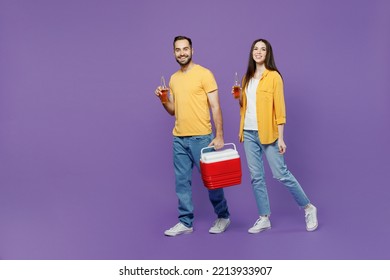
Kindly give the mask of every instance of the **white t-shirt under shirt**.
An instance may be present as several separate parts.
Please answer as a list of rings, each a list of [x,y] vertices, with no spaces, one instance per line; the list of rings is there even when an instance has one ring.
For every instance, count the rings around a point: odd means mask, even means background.
[[[260,79],[258,79],[252,78],[249,82],[246,90],[247,104],[247,108],[245,116],[244,130],[258,130],[257,116],[256,109],[256,92]]]

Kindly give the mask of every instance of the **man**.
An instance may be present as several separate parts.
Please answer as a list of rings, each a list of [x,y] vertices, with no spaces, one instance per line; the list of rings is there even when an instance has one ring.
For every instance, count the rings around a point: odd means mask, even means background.
[[[192,61],[193,50],[191,38],[182,36],[176,36],[173,43],[175,57],[180,66],[179,70],[171,76],[169,87],[171,93],[167,102],[162,103],[166,111],[176,119],[173,131],[173,153],[176,189],[178,200],[179,223],[164,232],[165,236],[174,236],[193,232],[193,225],[194,215],[193,210],[191,181],[192,171],[194,164],[200,171],[200,155],[201,149],[207,146],[213,146],[216,150],[224,147],[222,113],[220,108],[217,84],[211,71],[197,64]],[[230,224],[229,213],[223,189],[209,190],[209,198],[218,217],[208,232],[217,234],[224,232]],[[210,107],[215,127],[215,139],[213,137],[210,113]],[[161,87],[158,87],[155,92],[156,96],[161,96]]]

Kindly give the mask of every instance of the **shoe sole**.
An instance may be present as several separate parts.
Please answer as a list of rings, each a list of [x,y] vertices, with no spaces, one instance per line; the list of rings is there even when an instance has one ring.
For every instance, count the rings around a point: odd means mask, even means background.
[[[189,234],[193,232],[193,230],[186,230],[188,231],[181,232],[174,234],[165,233],[164,231],[164,235],[166,236],[171,237],[179,236],[177,235]]]
[[[307,228],[305,229],[309,232],[315,231],[318,227],[318,224],[313,228]]]
[[[213,231],[209,230],[209,233],[214,234],[218,234],[222,233],[226,231],[230,224],[230,220],[228,223],[222,231]]]
[[[271,225],[270,227],[260,229],[259,231],[249,231],[248,229],[248,233],[252,234],[256,234],[262,232],[263,231],[270,230],[271,229]]]

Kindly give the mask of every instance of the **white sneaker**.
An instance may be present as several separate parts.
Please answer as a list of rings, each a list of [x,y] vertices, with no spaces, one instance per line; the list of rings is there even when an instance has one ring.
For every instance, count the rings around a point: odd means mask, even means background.
[[[220,233],[224,232],[226,230],[230,223],[230,219],[228,217],[227,219],[223,218],[218,218],[214,223],[212,227],[209,229],[209,233],[217,234]]]
[[[269,229],[271,229],[271,225],[269,217],[260,216],[260,217],[255,223],[248,231],[248,232],[252,234],[261,232],[262,231]]]
[[[167,236],[176,236],[178,235],[191,233],[193,232],[193,228],[191,227],[187,227],[183,224],[179,222],[173,227],[165,231],[164,234]]]
[[[306,227],[307,231],[312,231],[316,230],[318,226],[317,213],[317,208],[313,205],[311,205],[305,209],[305,215]]]

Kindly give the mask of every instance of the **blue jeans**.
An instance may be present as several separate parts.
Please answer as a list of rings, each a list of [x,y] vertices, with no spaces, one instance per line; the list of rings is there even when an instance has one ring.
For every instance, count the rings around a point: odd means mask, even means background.
[[[178,200],[179,221],[188,227],[192,227],[194,216],[194,209],[192,199],[192,172],[194,165],[200,170],[200,157],[201,149],[208,146],[213,137],[211,133],[210,135],[199,136],[177,137],[175,135],[173,142],[173,151],[174,167],[176,183],[176,192]],[[209,190],[209,198],[214,208],[214,212],[217,214],[218,218],[229,218],[229,213],[223,189],[217,189],[215,190]]]
[[[284,156],[279,153],[278,145],[277,141],[271,144],[265,145],[261,144],[259,138],[258,131],[244,130],[244,145],[247,161],[251,176],[251,182],[259,213],[262,216],[271,214],[269,200],[266,185],[264,168],[262,156],[265,154],[274,178],[283,183],[300,207],[306,207],[310,202],[299,183],[287,168],[287,167],[284,161]]]

